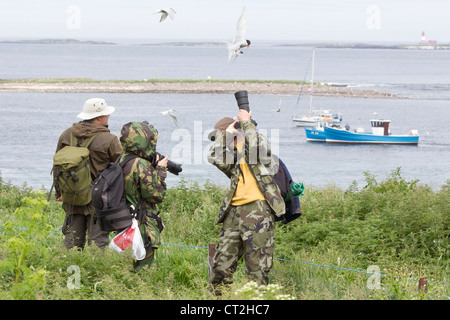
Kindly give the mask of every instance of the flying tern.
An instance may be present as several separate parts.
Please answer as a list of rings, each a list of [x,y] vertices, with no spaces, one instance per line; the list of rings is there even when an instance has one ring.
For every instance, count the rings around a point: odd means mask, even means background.
[[[235,36],[232,43],[227,42],[228,52],[228,60],[229,62],[234,54],[236,60],[239,55],[244,53],[240,50],[245,47],[249,47],[251,43],[250,40],[247,40],[244,38],[247,26],[247,14],[246,7],[244,7],[241,15],[238,21],[236,32]]]
[[[171,109],[166,111],[161,112],[161,114],[170,116],[173,120],[177,128],[179,128],[177,119],[175,115],[175,110]]]
[[[160,22],[164,21],[167,17],[168,16],[173,20],[176,13],[174,9],[170,8],[166,9],[161,9],[155,12],[154,14],[162,13],[161,14]]]

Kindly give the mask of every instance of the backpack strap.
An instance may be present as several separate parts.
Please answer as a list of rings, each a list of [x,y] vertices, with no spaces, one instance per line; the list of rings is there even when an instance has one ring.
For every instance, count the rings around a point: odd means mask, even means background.
[[[95,134],[84,141],[83,144],[79,145],[78,144],[78,139],[76,136],[75,137],[71,131],[70,136],[70,145],[73,146],[77,146],[84,147],[88,148],[89,146],[97,135],[99,134],[97,133]]]
[[[139,158],[139,156],[134,154],[130,154],[124,158],[123,162],[120,162],[121,156],[120,156],[116,159],[116,163],[120,163],[119,164],[123,169],[127,163],[131,160],[136,159],[134,158]]]

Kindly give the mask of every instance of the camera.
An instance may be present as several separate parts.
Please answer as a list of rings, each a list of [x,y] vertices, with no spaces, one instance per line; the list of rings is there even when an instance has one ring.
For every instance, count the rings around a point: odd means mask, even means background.
[[[243,109],[247,111],[248,112],[250,111],[249,106],[248,96],[248,92],[245,90],[241,91],[239,91],[234,93],[238,106],[239,109]]]
[[[248,93],[246,90],[242,90],[234,93],[235,98],[237,102],[238,106],[239,109],[243,109],[249,112],[250,110],[249,106]],[[209,140],[214,141],[215,141],[216,136],[215,138],[216,131],[214,129],[213,131],[209,133],[208,138]],[[235,125],[235,129],[240,129],[240,124],[238,121]],[[251,121],[256,127],[257,123],[252,119],[251,120]]]
[[[182,165],[178,163],[168,160],[167,165],[167,170],[171,173],[175,175],[178,175],[182,170]],[[153,161],[155,166],[157,165],[156,156],[157,154],[159,157],[159,159],[163,159],[165,157],[160,154],[157,151],[154,159],[156,160]]]
[[[247,111],[248,112],[250,112],[248,96],[248,92],[246,90],[242,90],[234,93],[237,104],[239,109],[243,109]],[[239,122],[235,124],[235,128],[238,129],[240,129],[240,124]],[[251,120],[251,121],[256,127],[257,123],[252,119]]]
[[[171,173],[175,175],[178,175],[182,170],[181,164],[179,164],[170,160],[168,160],[167,165],[167,170]],[[156,159],[156,155],[158,155],[160,160],[164,158],[161,154],[155,151],[155,156],[154,156],[152,161],[152,165],[156,167],[157,164],[159,160],[157,162]],[[149,127],[152,128],[155,128],[147,121],[145,120],[141,122],[145,124]]]

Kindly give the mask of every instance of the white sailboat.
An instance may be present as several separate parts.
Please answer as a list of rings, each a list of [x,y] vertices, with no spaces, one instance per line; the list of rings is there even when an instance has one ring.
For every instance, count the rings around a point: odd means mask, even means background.
[[[312,59],[312,64],[311,87],[310,98],[309,113],[303,116],[293,115],[292,120],[296,126],[301,127],[313,127],[319,122],[326,123],[332,125],[337,125],[341,123],[342,119],[342,114],[338,113],[334,113],[330,110],[316,109],[312,109],[313,94],[314,78],[314,69],[315,51],[313,48]],[[297,102],[298,105],[299,98]]]

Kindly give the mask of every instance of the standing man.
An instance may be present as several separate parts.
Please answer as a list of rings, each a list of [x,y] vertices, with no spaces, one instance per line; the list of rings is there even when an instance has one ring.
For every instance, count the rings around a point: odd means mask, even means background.
[[[237,122],[230,118],[223,118],[215,124],[216,135],[208,155],[208,161],[214,165],[230,178],[230,189],[226,194],[220,207],[217,223],[223,224],[218,247],[210,267],[210,287],[216,294],[220,294],[221,285],[227,285],[232,283],[238,260],[244,255],[246,275],[260,285],[267,285],[269,280],[269,272],[273,265],[274,237],[275,232],[274,215],[280,216],[285,213],[285,205],[278,187],[272,178],[277,170],[277,165],[271,154],[270,146],[266,137],[257,133],[256,126],[251,120],[251,113],[240,108]],[[238,121],[241,129],[235,129]]]
[[[122,127],[120,139],[125,152],[121,159],[121,163],[129,156],[135,156],[135,158],[127,162],[123,169],[125,188],[125,195],[127,203],[136,209],[139,228],[144,244],[146,251],[145,259],[134,262],[134,269],[137,272],[146,266],[150,266],[154,260],[155,250],[159,248],[160,243],[160,234],[164,227],[163,223],[159,215],[156,204],[163,202],[166,192],[166,183],[168,156],[161,158],[156,152],[156,148],[158,137],[158,131],[151,125],[146,122],[129,122]]]
[[[110,162],[114,162],[123,152],[122,147],[118,139],[115,135],[111,134],[108,128],[109,115],[114,112],[115,108],[107,105],[105,99],[93,98],[88,100],[84,103],[83,112],[79,113],[77,117],[83,121],[75,123],[62,133],[58,141],[56,152],[67,146],[71,146],[71,138],[75,138],[77,145],[81,146],[88,139],[94,137],[88,147],[90,153],[89,158],[91,169],[91,176],[93,181],[107,167]],[[63,226],[63,233],[65,237],[64,243],[67,249],[76,247],[82,250],[87,242],[89,246],[94,242],[97,246],[103,250],[109,243],[109,233],[101,230],[99,223],[95,223],[94,214],[95,212],[91,201],[87,205],[78,206],[74,205],[68,201],[64,202],[60,186],[57,179],[55,179],[55,194],[57,201],[63,201],[62,206],[66,214]]]

